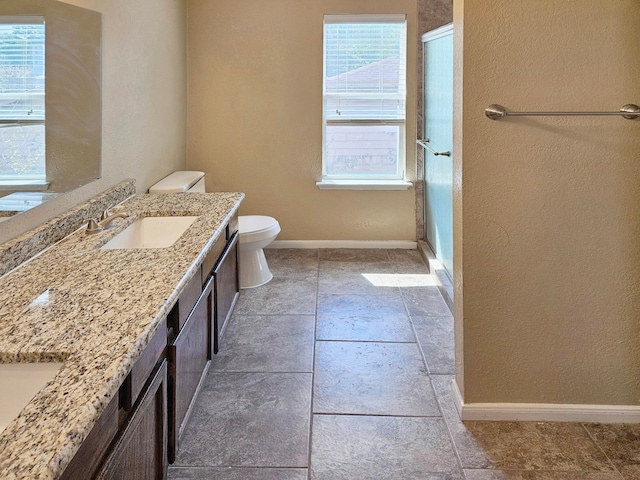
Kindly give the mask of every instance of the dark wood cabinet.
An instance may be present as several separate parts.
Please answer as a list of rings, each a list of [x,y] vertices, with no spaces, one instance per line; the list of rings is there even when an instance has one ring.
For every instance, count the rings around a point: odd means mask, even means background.
[[[163,319],[159,326],[140,356],[133,366],[130,373],[121,387],[121,407],[128,411],[139,397],[142,390],[160,361],[165,358],[165,351],[167,347],[167,326],[166,319]]]
[[[238,214],[235,214],[229,222],[226,229],[226,239],[229,240],[239,229],[239,219]]]
[[[221,256],[225,250],[227,243],[227,239],[221,235],[215,242],[208,253],[205,257],[201,266],[201,272],[202,286],[205,285],[211,276],[215,267],[219,261]]]
[[[210,356],[210,297],[212,296],[213,278],[207,283],[191,313],[174,340],[168,349],[168,356],[170,365],[169,374],[169,402],[170,406],[169,425],[169,462],[174,461],[180,438],[185,425],[190,407],[207,367]]]
[[[62,480],[117,479],[129,480],[166,479],[167,464],[174,461],[180,438],[187,423],[193,402],[202,383],[212,356],[216,352],[239,295],[237,215],[214,244],[197,272],[187,284],[165,320],[161,322],[116,394],[62,475]]]
[[[135,457],[147,462],[140,470],[148,468],[149,459],[153,459],[153,465],[166,466],[167,388],[165,353],[167,342],[167,329],[164,319],[160,324],[114,397],[104,411],[74,457],[61,476],[62,480],[92,480],[105,473],[108,466],[112,469],[121,462],[116,456],[127,456],[131,450],[135,450]],[[164,478],[159,476],[116,476],[102,478]],[[125,461],[127,471],[136,471],[136,466],[129,464]],[[155,468],[148,472],[156,472]]]
[[[184,323],[195,306],[202,291],[201,277],[199,273],[192,277],[192,278],[187,284],[176,303],[169,314],[169,323],[175,330],[177,332],[181,329]]]
[[[231,238],[221,237],[215,242],[202,264],[200,276],[204,285],[194,307],[189,306],[187,298],[193,298],[193,281],[189,282],[188,291],[181,295],[176,306],[170,314],[172,329],[171,335],[172,340],[168,348],[169,374],[169,424],[168,457],[170,463],[174,462],[183,431],[188,421],[190,410],[204,377],[213,353],[217,352],[222,334],[231,314],[239,294],[238,257],[238,234],[236,230]],[[191,312],[185,319],[185,312]]]
[[[99,480],[161,480],[166,478],[167,463],[166,432],[167,420],[167,363],[163,361],[157,371],[141,394],[133,408],[133,412],[98,474],[95,478]]]
[[[227,248],[213,271],[214,287],[214,293],[212,307],[214,312],[213,319],[213,352],[217,353],[220,346],[222,336],[227,325],[240,292],[238,265],[238,234],[236,231],[228,242]]]

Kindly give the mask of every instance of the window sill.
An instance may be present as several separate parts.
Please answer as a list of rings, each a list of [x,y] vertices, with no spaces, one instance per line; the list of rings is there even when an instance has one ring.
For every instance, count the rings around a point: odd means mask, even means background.
[[[401,180],[324,180],[316,183],[317,187],[322,190],[407,190],[413,186],[412,182]]]
[[[44,191],[48,190],[50,183],[45,180],[0,180],[0,191]]]

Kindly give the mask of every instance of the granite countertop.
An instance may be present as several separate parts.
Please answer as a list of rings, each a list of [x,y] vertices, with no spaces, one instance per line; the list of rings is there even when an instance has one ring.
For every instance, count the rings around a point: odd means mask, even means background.
[[[128,219],[117,219],[104,231],[90,236],[79,230],[0,279],[0,362],[65,362],[53,380],[42,389],[0,435],[0,477],[11,479],[55,479],[62,473],[114,395],[151,337],[203,260],[217,238],[224,233],[224,227],[236,212],[245,195],[238,193],[179,194],[134,196],[112,211],[130,214]],[[158,249],[102,250],[98,248],[141,216],[194,215],[200,216],[172,247]]]

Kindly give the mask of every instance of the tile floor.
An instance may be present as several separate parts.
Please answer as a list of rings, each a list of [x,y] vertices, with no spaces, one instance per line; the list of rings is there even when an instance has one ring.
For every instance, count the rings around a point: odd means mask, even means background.
[[[615,480],[640,478],[640,426],[525,422],[461,422],[456,413],[449,386],[454,374],[453,341],[453,319],[417,251],[395,250],[267,250],[267,257],[275,278],[266,286],[243,291],[219,353],[213,360],[173,466],[169,470],[169,479],[272,480],[414,480]]]

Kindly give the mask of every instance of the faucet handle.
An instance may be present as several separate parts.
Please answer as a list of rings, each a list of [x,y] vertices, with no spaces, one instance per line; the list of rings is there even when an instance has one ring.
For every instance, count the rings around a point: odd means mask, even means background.
[[[100,221],[104,220],[105,219],[109,216],[111,215],[109,207],[102,212],[102,213],[100,217]]]
[[[99,232],[103,230],[103,228],[96,219],[90,219],[87,226],[86,231],[87,234],[91,234]]]

